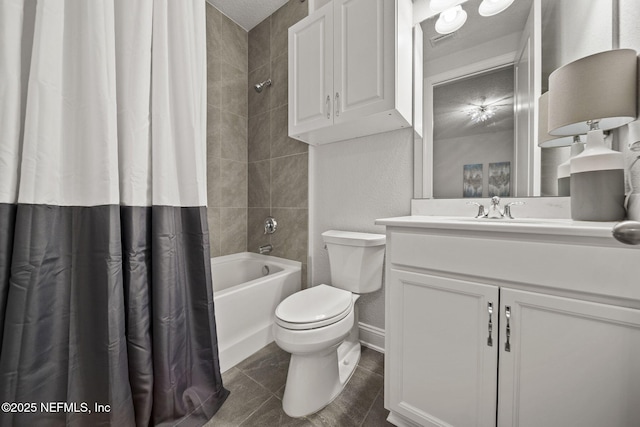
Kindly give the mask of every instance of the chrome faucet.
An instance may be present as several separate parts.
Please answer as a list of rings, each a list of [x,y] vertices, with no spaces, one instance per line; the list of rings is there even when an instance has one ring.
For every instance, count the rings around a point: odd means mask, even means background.
[[[493,196],[490,200],[490,206],[486,215],[487,218],[502,218],[504,217],[504,213],[500,210],[499,206],[500,202],[500,198],[497,196]]]
[[[488,210],[485,210],[485,207],[481,204],[477,202],[467,202],[468,205],[473,205],[478,207],[478,212],[475,218],[481,218],[498,219],[506,217],[510,219],[514,219],[511,212],[511,206],[518,205],[522,205],[526,202],[520,201],[516,201],[508,203],[504,206],[504,210],[501,210],[499,206],[500,204],[500,198],[497,196],[493,196],[490,200],[490,206]]]
[[[276,231],[277,227],[277,221],[272,217],[268,217],[265,219],[264,228],[264,234],[272,234]]]

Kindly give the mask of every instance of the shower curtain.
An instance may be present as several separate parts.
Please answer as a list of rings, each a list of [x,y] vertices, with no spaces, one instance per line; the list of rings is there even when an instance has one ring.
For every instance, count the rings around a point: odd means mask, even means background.
[[[228,395],[220,377],[212,293],[206,203],[206,61],[204,0],[0,0],[0,385],[0,426],[96,426],[203,425],[220,407]]]

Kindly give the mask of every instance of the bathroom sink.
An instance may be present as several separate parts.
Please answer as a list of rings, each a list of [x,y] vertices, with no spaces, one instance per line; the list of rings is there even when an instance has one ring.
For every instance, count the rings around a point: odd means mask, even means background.
[[[432,220],[451,223],[467,223],[490,224],[494,225],[498,224],[502,225],[513,224],[562,224],[572,221],[567,219],[530,218],[479,218],[455,216],[433,216]]]

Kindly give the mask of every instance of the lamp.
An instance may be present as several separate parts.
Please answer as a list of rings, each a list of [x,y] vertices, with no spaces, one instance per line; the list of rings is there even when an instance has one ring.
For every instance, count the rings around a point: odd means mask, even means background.
[[[479,7],[479,14],[482,16],[487,17],[495,15],[503,11],[509,7],[515,0],[483,0]]]
[[[580,135],[570,136],[556,136],[548,134],[548,109],[549,91],[539,97],[538,104],[539,108],[538,129],[538,146],[542,148],[555,148],[571,146],[570,157],[564,162],[557,167],[558,196],[570,196],[570,159],[580,154],[584,149],[584,145]]]
[[[441,12],[439,17],[435,25],[435,29],[438,33],[443,34],[449,34],[455,32],[463,26],[467,19],[467,14],[462,8],[462,6],[458,5]]]
[[[613,221],[623,219],[625,215],[624,202],[624,159],[623,154],[605,147],[603,131],[616,128],[636,119],[637,67],[637,56],[635,51],[630,49],[620,49],[598,53],[570,63],[554,71],[549,78],[548,130],[551,135],[575,135],[587,132],[587,145],[584,151],[571,160],[570,167],[571,206],[572,218],[576,220],[601,221]]]

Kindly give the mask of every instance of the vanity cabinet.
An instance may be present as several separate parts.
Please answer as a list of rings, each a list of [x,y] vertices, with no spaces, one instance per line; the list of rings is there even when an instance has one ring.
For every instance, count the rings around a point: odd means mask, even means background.
[[[388,420],[398,426],[528,426],[634,427],[640,425],[640,249],[621,245],[600,231],[592,235],[581,235],[582,231],[568,235],[551,235],[549,229],[534,233],[535,226],[492,227],[484,233],[481,226],[467,231],[460,223],[449,229],[441,224],[430,229],[428,219],[422,227],[405,228],[401,221],[390,219],[376,222],[387,226],[385,380],[385,405],[391,412]],[[582,260],[579,264],[571,263],[575,256]]]
[[[289,104],[289,136],[311,144],[322,144],[411,126],[412,104],[412,17],[410,0],[333,0],[289,28]]]

